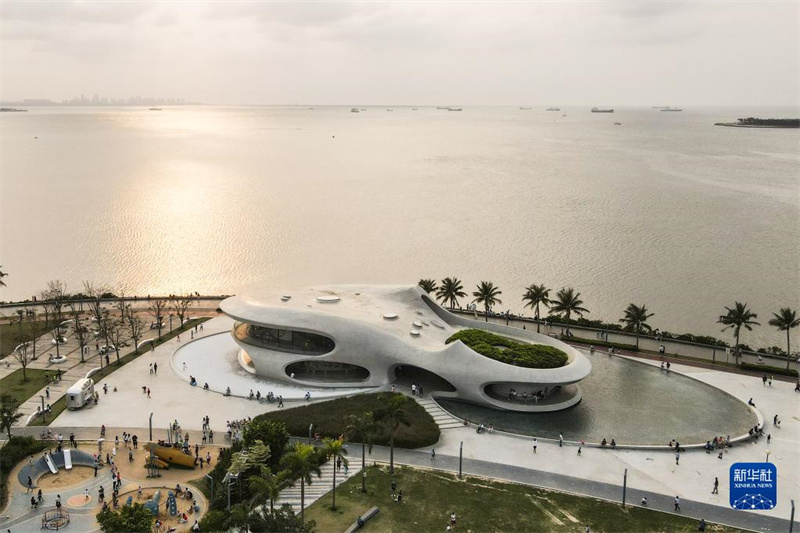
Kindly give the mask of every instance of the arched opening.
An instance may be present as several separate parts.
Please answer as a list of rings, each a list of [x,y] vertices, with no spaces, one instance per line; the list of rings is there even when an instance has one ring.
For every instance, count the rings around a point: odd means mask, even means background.
[[[286,374],[291,378],[302,381],[310,381],[324,383],[355,382],[362,382],[368,380],[370,376],[370,372],[365,368],[352,364],[335,362],[306,360],[293,363],[286,367]]]
[[[410,387],[411,383],[423,386],[423,391],[434,392],[432,391],[456,392],[457,389],[449,382],[440,376],[423,368],[410,365],[399,365],[390,371],[390,378],[393,373],[393,380],[396,384]]]

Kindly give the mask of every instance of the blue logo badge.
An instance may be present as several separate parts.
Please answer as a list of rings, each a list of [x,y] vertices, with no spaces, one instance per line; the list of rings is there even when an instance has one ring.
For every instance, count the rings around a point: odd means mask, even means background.
[[[732,508],[743,510],[772,510],[777,504],[777,467],[771,463],[735,463],[730,468],[730,504]]]

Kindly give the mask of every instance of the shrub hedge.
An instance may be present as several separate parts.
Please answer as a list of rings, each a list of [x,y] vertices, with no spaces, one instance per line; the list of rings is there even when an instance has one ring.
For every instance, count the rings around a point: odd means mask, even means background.
[[[366,412],[375,412],[384,406],[391,393],[374,393],[370,394],[361,394],[345,398],[339,398],[327,401],[284,410],[270,412],[258,416],[254,419],[283,422],[291,435],[301,437],[308,437],[309,424],[314,423],[314,432],[326,437],[336,438],[346,432],[349,415],[361,415]],[[416,401],[407,401],[405,410],[410,426],[401,425],[395,439],[395,446],[403,448],[418,448],[434,444],[439,440],[440,432],[438,426],[430,415]],[[389,445],[389,434],[381,434],[373,442],[377,445]]]
[[[557,368],[565,365],[568,360],[566,353],[556,348],[547,345],[531,344],[524,343],[485,331],[477,329],[466,329],[457,332],[445,340],[447,344],[460,340],[467,346],[478,353],[492,359],[515,366],[530,368]]]
[[[31,437],[12,436],[0,452],[0,509],[4,509],[7,503],[8,497],[8,478],[11,472],[18,463],[32,455],[36,454],[46,448],[46,444]]]
[[[793,369],[789,369],[771,366],[760,365],[742,362],[740,367],[745,370],[769,374],[777,374],[798,378],[798,371]]]

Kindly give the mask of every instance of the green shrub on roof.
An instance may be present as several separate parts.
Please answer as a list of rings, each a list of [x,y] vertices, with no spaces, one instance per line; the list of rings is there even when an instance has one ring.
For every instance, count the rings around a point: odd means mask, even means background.
[[[567,363],[568,358],[565,352],[551,346],[536,344],[530,344],[518,341],[485,331],[476,329],[466,329],[457,332],[445,340],[447,344],[459,340],[474,351],[489,358],[511,365],[529,368],[555,368],[563,366]]]

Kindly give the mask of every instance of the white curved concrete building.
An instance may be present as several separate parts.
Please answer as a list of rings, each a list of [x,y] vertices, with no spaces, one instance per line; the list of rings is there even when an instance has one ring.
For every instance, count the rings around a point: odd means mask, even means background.
[[[419,383],[436,396],[453,398],[495,408],[518,411],[555,411],[575,405],[582,397],[576,384],[591,372],[591,362],[577,350],[553,338],[524,330],[466,319],[448,312],[417,287],[371,286],[334,286],[325,289],[311,288],[277,291],[254,291],[228,298],[221,303],[222,310],[236,321],[231,335],[241,348],[240,361],[251,373],[303,387],[381,387],[397,381]],[[472,350],[460,341],[444,343],[454,332],[466,328],[484,329],[519,341],[556,347],[567,354],[568,362],[563,367],[548,369],[524,368],[490,359]],[[517,392],[515,399],[508,396],[512,388]],[[534,401],[534,393],[545,396]]]

